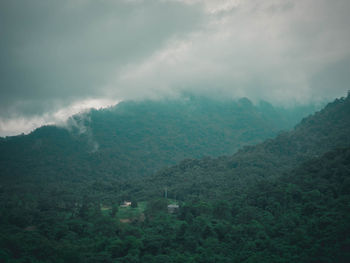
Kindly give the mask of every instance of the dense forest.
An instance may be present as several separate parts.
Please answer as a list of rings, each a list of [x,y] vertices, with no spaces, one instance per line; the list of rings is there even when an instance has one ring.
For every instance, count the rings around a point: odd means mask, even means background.
[[[265,102],[254,105],[247,99],[221,101],[199,97],[190,96],[184,98],[165,101],[122,102],[115,106],[107,109],[95,110],[73,116],[64,127],[48,126],[39,128],[28,135],[0,138],[0,175],[11,177],[43,177],[43,180],[57,180],[57,176],[64,180],[92,177],[117,177],[121,178],[142,176],[151,174],[164,166],[173,164],[187,158],[200,158],[204,156],[218,156],[226,154],[232,154],[245,145],[251,145],[272,137],[282,130],[290,129],[303,117],[311,113],[315,107],[298,107],[291,109],[276,108]]]
[[[180,198],[193,193],[197,195],[203,195],[212,198],[223,198],[227,193],[226,198],[230,196],[235,191],[239,191],[247,185],[265,178],[274,178],[310,159],[319,157],[327,152],[336,148],[350,146],[350,96],[346,98],[338,99],[332,103],[328,104],[324,109],[307,118],[303,119],[293,130],[281,133],[273,139],[269,139],[257,145],[244,147],[235,154],[230,156],[222,156],[218,158],[187,159],[174,166],[162,170],[148,178],[149,185],[140,191],[144,192],[153,187],[152,194],[157,189],[167,186],[175,194]]]
[[[0,232],[0,260],[6,262],[197,262],[350,262],[350,94],[329,104],[322,110],[304,119],[292,130],[278,133],[278,130],[290,128],[288,114],[265,105],[258,107],[245,100],[235,103],[221,102],[228,115],[222,115],[223,108],[217,109],[219,104],[200,100],[180,108],[169,102],[164,104],[169,110],[156,111],[150,103],[126,103],[112,109],[89,112],[88,117],[74,116],[69,131],[52,127],[43,127],[26,136],[1,139]],[[145,168],[144,176],[119,176],[122,170],[108,170],[105,165],[118,166],[121,159],[113,157],[117,142],[121,149],[130,148],[127,159],[140,171],[145,154],[133,147],[145,143],[152,163],[159,157],[162,161],[154,165],[156,172]],[[184,129],[177,141],[161,145],[179,133],[177,124],[184,124]],[[187,140],[195,142],[189,155],[182,153]],[[103,142],[103,131],[116,132],[114,136]],[[190,127],[195,127],[193,137],[184,137]],[[175,147],[174,159],[166,159],[168,150],[170,154]],[[131,200],[131,205],[127,207],[120,206],[124,200]],[[138,140],[135,146],[126,145],[129,140]],[[142,113],[146,118],[142,127],[142,118],[135,118]],[[205,107],[206,115],[199,112],[200,107]],[[226,131],[228,136],[214,137]],[[169,205],[176,206],[175,210],[169,210]],[[275,135],[275,139],[261,140]],[[179,160],[186,158],[174,165],[168,165]],[[100,148],[93,151],[96,142]],[[166,121],[170,113],[172,121]],[[185,116],[195,116],[185,120]]]

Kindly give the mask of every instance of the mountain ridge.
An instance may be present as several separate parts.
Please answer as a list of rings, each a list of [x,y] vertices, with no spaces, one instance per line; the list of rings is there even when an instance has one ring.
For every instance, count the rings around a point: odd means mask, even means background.
[[[74,116],[69,119],[66,127],[45,126],[37,129],[30,134],[4,138],[0,140],[0,161],[2,168],[0,174],[42,174],[48,172],[40,170],[40,163],[50,174],[59,173],[69,177],[69,174],[83,174],[89,176],[101,176],[134,177],[153,173],[162,167],[173,164],[186,158],[199,158],[206,155],[215,156],[233,153],[244,145],[253,144],[275,135],[279,130],[287,128],[293,125],[295,121],[288,118],[293,112],[269,107],[265,104],[261,106],[255,106],[247,98],[236,101],[217,101],[206,98],[199,98],[193,97],[188,100],[174,100],[154,102],[150,101],[138,102],[121,102],[117,106],[106,109],[96,110]],[[34,162],[36,167],[32,168]],[[295,115],[300,116],[300,112]]]
[[[230,196],[230,192],[235,191],[254,183],[258,180],[278,177],[304,162],[316,157],[321,156],[327,152],[340,147],[350,147],[350,94],[345,98],[337,99],[315,114],[303,119],[292,131],[282,132],[273,139],[268,139],[261,143],[254,146],[245,146],[236,153],[230,156],[222,156],[216,159],[209,158],[198,160],[185,160],[174,166],[162,170],[149,178],[150,182],[148,186],[152,187],[152,182],[158,182],[156,187],[161,188],[166,186],[179,196],[188,195],[193,193],[202,195],[206,193],[212,197],[218,188],[222,193],[226,192],[226,196]],[[182,184],[183,180],[188,181],[187,185]],[[202,187],[198,186],[200,180]],[[180,185],[176,187],[176,181]],[[156,192],[154,188],[152,193]]]
[[[86,152],[84,163],[66,162],[40,151],[40,142],[27,141],[25,135],[21,138],[26,144],[13,142],[15,147],[37,147],[36,154],[41,154],[38,162],[37,156],[32,156],[31,163],[37,174],[29,173],[25,181],[23,176],[10,181],[0,176],[0,256],[7,262],[21,261],[36,262],[85,262],[89,263],[104,262],[146,263],[163,262],[193,263],[214,262],[224,263],[233,262],[253,263],[258,262],[300,262],[304,263],[349,262],[350,226],[350,181],[349,108],[350,96],[332,103],[319,112],[305,119],[292,131],[282,133],[255,146],[247,146],[232,155],[184,160],[177,164],[163,169],[150,176],[121,179],[113,174],[107,175],[91,169],[89,156],[101,154],[105,146],[101,143],[99,151],[91,152],[91,147],[80,143],[62,151],[60,156],[69,155],[73,147],[83,147],[82,151]],[[70,142],[72,136],[85,141],[79,135],[86,125],[80,126],[76,119],[73,132],[45,127],[32,136],[38,136],[52,130],[51,136],[60,140],[61,146]],[[167,205],[176,203],[180,206],[175,213],[169,213]],[[118,205],[130,199],[133,207],[123,208]],[[56,170],[51,170],[49,165],[57,165]],[[90,136],[89,131],[82,136]]]

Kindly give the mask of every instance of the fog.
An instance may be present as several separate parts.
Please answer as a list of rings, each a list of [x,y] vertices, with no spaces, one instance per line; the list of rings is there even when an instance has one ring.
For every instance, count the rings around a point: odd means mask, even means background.
[[[0,89],[0,136],[15,134],[28,131],[43,124],[63,121],[70,115],[90,107],[104,107],[122,100],[158,99],[181,96],[185,92],[196,94],[229,98],[247,97],[254,101],[265,100],[277,105],[287,106],[329,100],[345,95],[349,88],[350,74],[350,41],[349,20],[350,2],[346,0],[329,1],[325,0],[268,0],[264,1],[252,0],[220,0],[122,0],[118,1],[98,0],[29,1],[3,0],[0,4]]]

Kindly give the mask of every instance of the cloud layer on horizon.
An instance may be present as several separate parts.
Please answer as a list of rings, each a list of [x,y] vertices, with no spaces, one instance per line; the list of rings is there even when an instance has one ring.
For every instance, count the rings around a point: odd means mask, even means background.
[[[27,1],[15,0],[5,0],[0,2],[0,58],[1,86],[0,107],[0,135],[15,133],[23,129],[24,125],[8,129],[17,118],[32,123],[35,118],[48,120],[62,109],[70,109],[82,102],[98,100],[100,105],[126,99],[159,98],[178,95],[187,92],[227,97],[248,97],[254,100],[262,99],[278,104],[304,103],[343,96],[350,87],[350,40],[349,19],[350,2],[346,0],[329,1],[325,0],[244,0],[122,0],[118,1],[98,0]]]

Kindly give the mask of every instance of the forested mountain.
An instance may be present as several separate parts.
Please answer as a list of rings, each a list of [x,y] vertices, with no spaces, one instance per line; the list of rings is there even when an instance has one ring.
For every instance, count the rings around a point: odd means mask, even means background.
[[[329,151],[339,147],[345,147],[350,146],[350,95],[346,98],[338,99],[328,105],[322,110],[309,117],[304,119],[291,131],[279,134],[276,138],[267,140],[254,146],[246,146],[241,149],[235,154],[231,156],[223,156],[216,159],[211,158],[197,159],[187,159],[172,167],[163,170],[153,175],[149,180],[149,187],[142,188],[141,196],[150,189],[153,189],[149,192],[153,194],[160,191],[165,187],[169,187],[169,192],[181,199],[183,196],[194,195],[198,195],[213,198],[228,198],[235,192],[241,192],[246,186],[256,182],[264,178],[274,178],[279,176],[307,160],[320,156]]]
[[[0,177],[40,177],[47,181],[55,177],[76,180],[88,177],[98,178],[105,177],[117,177],[121,178],[142,176],[153,173],[163,166],[173,164],[186,158],[199,158],[205,156],[217,156],[225,154],[232,154],[244,145],[251,145],[272,137],[282,130],[288,129],[295,125],[301,118],[311,112],[314,107],[301,107],[288,110],[275,108],[264,101],[255,107],[248,99],[220,101],[198,97],[187,98],[164,101],[124,102],[108,109],[96,110],[74,116],[68,121],[66,127],[45,126],[35,130],[31,134],[4,138],[0,138]]]
[[[188,262],[315,262],[331,262],[344,263],[349,262],[350,228],[350,213],[349,209],[350,195],[350,147],[330,151],[320,158],[315,158],[290,171],[282,177],[260,181],[246,187],[243,194],[233,194],[230,200],[213,200],[209,198],[191,198],[182,203],[178,214],[166,214],[166,199],[150,200],[145,212],[146,220],[140,219],[130,224],[119,222],[119,212],[106,214],[101,212],[98,204],[99,200],[90,199],[89,203],[81,206],[65,206],[61,203],[69,203],[69,196],[74,196],[74,190],[69,194],[61,194],[67,190],[61,189],[49,193],[44,191],[42,199],[36,200],[37,193],[25,194],[19,192],[15,196],[12,189],[1,189],[1,202],[0,259],[4,262],[167,262],[181,263]]]
[[[31,180],[14,180],[11,176],[1,177],[0,200],[0,259],[6,262],[92,262],[193,263],[227,263],[296,262],[309,263],[350,262],[350,113],[350,94],[329,104],[322,110],[304,119],[292,130],[278,135],[254,146],[246,146],[232,155],[185,160],[145,177],[135,177],[122,180],[116,176],[99,176],[103,173],[83,166],[89,163],[93,167],[96,163],[87,158],[84,163],[71,163],[74,168],[62,166],[52,172],[47,168],[55,163],[54,155],[42,153],[43,163],[32,161],[33,169],[44,166],[48,175],[33,176]],[[98,129],[91,125],[80,125],[76,116],[70,132],[52,127],[44,127],[27,136],[3,139],[4,146],[12,145],[13,153],[17,151],[14,147],[33,147],[25,139],[43,132],[49,132],[63,144],[57,144],[57,150],[68,156],[76,151],[88,152],[86,157],[108,148],[112,143],[101,144]],[[171,203],[180,205],[176,213],[169,213],[167,207]],[[122,200],[132,200],[132,207],[126,208],[118,206]],[[103,114],[103,111],[93,111],[87,120],[92,124],[96,114]],[[123,108],[129,108],[131,103],[120,107],[118,114],[124,116]],[[113,126],[106,116],[105,127],[100,132]],[[1,165],[14,161],[8,154]],[[93,153],[94,141],[99,143],[99,150]],[[68,143],[72,143],[70,148],[60,148]],[[57,171],[68,176],[56,176]],[[2,166],[3,171],[11,172]]]

